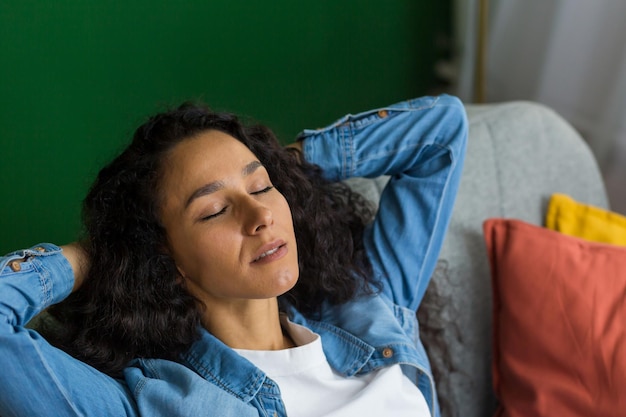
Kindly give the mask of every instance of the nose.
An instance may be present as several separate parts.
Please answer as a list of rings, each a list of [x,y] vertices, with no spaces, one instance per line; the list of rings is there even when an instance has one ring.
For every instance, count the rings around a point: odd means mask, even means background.
[[[259,202],[253,198],[249,198],[245,205],[245,213],[244,230],[247,234],[252,235],[257,234],[265,228],[270,226],[274,223],[272,210],[267,206]]]

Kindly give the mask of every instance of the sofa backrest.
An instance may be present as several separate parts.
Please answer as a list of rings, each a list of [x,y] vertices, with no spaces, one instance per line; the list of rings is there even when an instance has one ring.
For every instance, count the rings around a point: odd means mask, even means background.
[[[564,193],[581,202],[607,208],[608,203],[601,175],[589,148],[577,132],[557,114],[542,105],[526,102],[511,102],[497,105],[470,105],[466,107],[470,125],[467,156],[458,196],[448,232],[440,256],[439,263],[419,312],[422,339],[428,351],[436,378],[443,417],[485,417],[494,415],[496,402],[491,383],[492,309],[491,277],[482,232],[482,221],[492,217],[515,218],[543,226],[548,200],[553,193]],[[348,183],[373,201],[377,201],[386,178],[372,180],[354,179]]]

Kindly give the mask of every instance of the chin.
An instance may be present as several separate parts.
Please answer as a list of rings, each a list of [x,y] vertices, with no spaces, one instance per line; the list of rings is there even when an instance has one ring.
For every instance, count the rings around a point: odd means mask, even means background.
[[[282,295],[291,290],[296,284],[298,280],[299,276],[299,270],[295,273],[291,272],[286,272],[282,274],[278,281],[280,294],[277,295]]]

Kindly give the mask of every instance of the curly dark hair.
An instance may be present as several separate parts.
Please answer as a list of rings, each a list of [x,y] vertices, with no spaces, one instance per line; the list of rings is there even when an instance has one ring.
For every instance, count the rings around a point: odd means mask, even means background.
[[[362,241],[363,226],[373,215],[370,205],[345,185],[325,181],[320,168],[301,160],[298,150],[282,147],[272,132],[264,126],[243,124],[234,114],[212,111],[203,105],[186,103],[180,107],[154,116],[136,130],[131,144],[111,162],[101,170],[84,201],[83,214],[86,235],[83,244],[91,260],[87,278],[81,288],[49,310],[53,317],[61,323],[61,330],[44,332],[51,342],[77,358],[112,376],[118,376],[133,358],[159,358],[175,360],[198,338],[202,305],[186,291],[173,260],[168,254],[165,230],[159,220],[159,190],[164,161],[169,153],[178,143],[207,130],[216,130],[229,134],[247,146],[266,168],[275,187],[285,196],[292,212],[299,257],[300,276],[295,287],[281,297],[281,301],[292,304],[305,314],[313,315],[323,302],[343,303],[357,296],[363,288],[374,291],[379,287],[374,281]]]

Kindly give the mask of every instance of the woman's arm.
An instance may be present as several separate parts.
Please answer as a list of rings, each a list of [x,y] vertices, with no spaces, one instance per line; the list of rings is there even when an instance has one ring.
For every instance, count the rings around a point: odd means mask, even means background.
[[[30,320],[46,308],[66,298],[82,281],[87,263],[80,247],[74,244],[62,248],[49,244],[40,244],[30,249],[14,252],[0,259],[0,369],[0,415],[4,417],[15,416],[88,416],[135,415],[134,406],[128,399],[130,395],[122,384],[52,346],[35,331],[24,327]]]
[[[421,98],[358,114],[346,116],[324,129],[306,131],[301,135],[303,154],[306,160],[321,166],[328,179],[338,181],[353,177],[375,177],[387,174],[391,177],[381,196],[379,210],[373,223],[366,230],[364,239],[374,270],[383,283],[383,291],[397,304],[414,309],[418,307],[433,272],[448,224],[460,179],[467,137],[467,121],[462,103],[453,96]]]
[[[72,292],[76,291],[82,284],[86,276],[89,265],[87,253],[79,243],[74,242],[69,244],[61,246],[63,256],[66,258],[70,265],[73,272],[74,283],[73,285]]]

